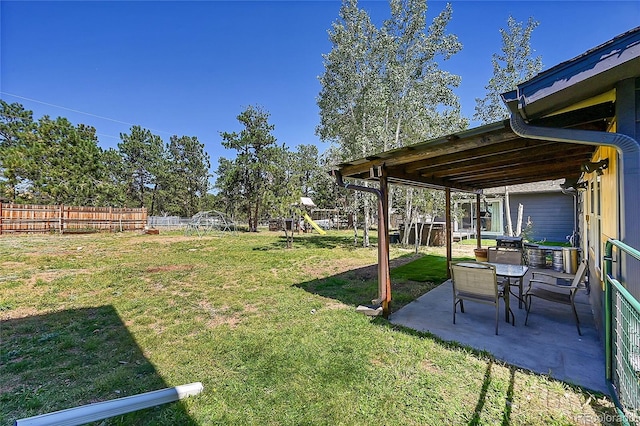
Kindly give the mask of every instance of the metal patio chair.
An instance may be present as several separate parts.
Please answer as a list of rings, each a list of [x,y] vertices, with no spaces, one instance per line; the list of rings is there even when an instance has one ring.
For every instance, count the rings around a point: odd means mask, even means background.
[[[495,266],[479,262],[460,262],[451,265],[451,270],[453,289],[453,323],[455,324],[457,305],[460,305],[461,313],[464,313],[464,300],[468,300],[476,302],[494,305],[496,310],[496,317],[495,334],[498,335],[499,311],[499,303],[500,299],[505,297],[504,286],[498,284]],[[512,325],[515,325],[515,318],[510,308],[509,313],[512,319]]]
[[[579,319],[574,301],[576,292],[580,283],[584,278],[586,274],[587,266],[586,262],[582,261],[579,266],[575,276],[569,284],[558,284],[563,279],[551,274],[540,272],[534,272],[531,280],[525,294],[527,313],[525,320],[525,325],[527,325],[528,318],[531,308],[532,297],[536,297],[542,299],[552,302],[570,305],[576,321],[576,325],[579,335],[582,335],[580,330]]]
[[[523,253],[520,249],[497,247],[488,247],[488,262],[495,263],[499,263],[517,265],[523,265]],[[518,280],[518,294],[519,308],[522,309],[523,293],[523,287],[522,280]],[[509,278],[498,278],[499,282],[502,280],[504,285],[505,281],[509,288],[511,283]]]

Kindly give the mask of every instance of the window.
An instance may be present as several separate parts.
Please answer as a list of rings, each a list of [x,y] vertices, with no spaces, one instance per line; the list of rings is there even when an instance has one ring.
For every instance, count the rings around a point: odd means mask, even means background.
[[[488,199],[481,201],[480,217],[481,229],[485,233],[503,235],[503,215],[502,200],[498,199]],[[457,203],[457,211],[459,215],[456,219],[457,229],[463,229],[475,231],[476,227],[476,204],[475,200],[465,200]]]

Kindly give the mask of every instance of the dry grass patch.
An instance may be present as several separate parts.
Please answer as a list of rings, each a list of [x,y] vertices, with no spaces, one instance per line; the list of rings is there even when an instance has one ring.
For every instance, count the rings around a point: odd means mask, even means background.
[[[147,273],[170,272],[183,271],[191,271],[194,269],[194,265],[166,265],[162,266],[149,267],[146,270]]]

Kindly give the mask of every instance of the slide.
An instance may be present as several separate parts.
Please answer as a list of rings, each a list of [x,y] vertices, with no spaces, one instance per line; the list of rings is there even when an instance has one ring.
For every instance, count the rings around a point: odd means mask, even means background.
[[[303,216],[306,221],[321,235],[326,235],[326,231],[325,231],[321,228],[309,217],[307,213],[303,213]]]

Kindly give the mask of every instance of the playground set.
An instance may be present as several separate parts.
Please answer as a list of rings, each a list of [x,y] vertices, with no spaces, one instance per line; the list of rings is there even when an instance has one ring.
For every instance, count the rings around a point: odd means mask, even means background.
[[[295,231],[300,232],[311,232],[311,228],[321,235],[326,235],[326,231],[308,215],[310,210],[317,205],[308,197],[301,197],[299,202],[291,206],[290,214],[290,218],[285,218],[282,224],[286,236],[287,248],[291,248],[293,243],[293,235]]]

